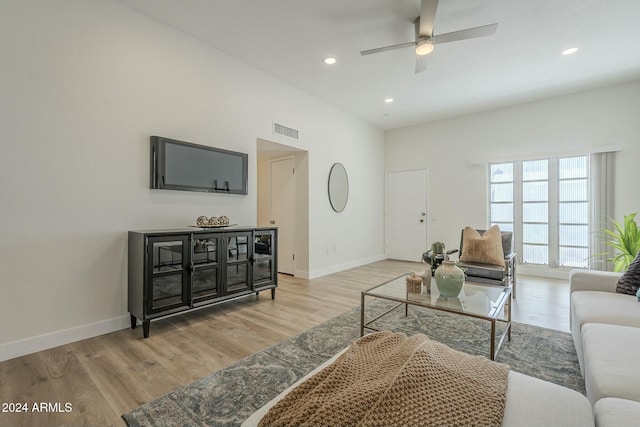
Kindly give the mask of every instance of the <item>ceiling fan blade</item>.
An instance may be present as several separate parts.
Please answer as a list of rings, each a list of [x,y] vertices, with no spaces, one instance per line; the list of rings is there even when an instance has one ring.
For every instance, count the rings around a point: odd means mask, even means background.
[[[421,0],[421,8],[419,32],[419,37],[433,37],[434,24],[438,0]]]
[[[367,50],[361,51],[360,54],[364,56],[365,55],[373,54],[391,50],[393,50],[405,47],[411,46],[415,46],[417,42],[413,41],[415,42],[409,42],[383,47]]]
[[[415,73],[417,74],[421,72],[426,71],[427,65],[427,56],[423,55],[416,55],[416,60]]]
[[[451,42],[494,35],[498,27],[498,23],[491,24],[448,33],[436,35],[433,39],[433,45],[438,44]]]

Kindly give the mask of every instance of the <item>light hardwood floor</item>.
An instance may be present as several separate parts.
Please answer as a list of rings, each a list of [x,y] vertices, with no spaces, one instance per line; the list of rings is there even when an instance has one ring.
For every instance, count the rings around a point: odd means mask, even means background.
[[[143,340],[141,326],[135,330],[127,329],[14,359],[0,363],[0,403],[27,403],[30,411],[34,403],[71,403],[72,411],[65,413],[0,413],[0,426],[50,426],[59,425],[82,426],[124,425],[121,414],[232,363],[359,305],[361,291],[406,272],[423,268],[420,264],[396,261],[383,261],[307,281],[281,274],[275,300],[271,300],[269,292],[194,312],[152,322],[150,338]],[[568,331],[568,282],[562,281],[523,277],[518,278],[518,298],[513,303],[513,321]]]

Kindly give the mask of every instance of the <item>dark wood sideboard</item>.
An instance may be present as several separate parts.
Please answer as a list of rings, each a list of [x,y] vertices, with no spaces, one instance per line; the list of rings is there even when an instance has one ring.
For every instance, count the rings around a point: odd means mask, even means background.
[[[128,231],[128,308],[131,318],[131,327],[135,329],[138,320],[142,321],[144,338],[148,337],[152,319],[197,309],[270,289],[274,300],[277,283],[277,227],[241,227],[235,226],[226,228]]]

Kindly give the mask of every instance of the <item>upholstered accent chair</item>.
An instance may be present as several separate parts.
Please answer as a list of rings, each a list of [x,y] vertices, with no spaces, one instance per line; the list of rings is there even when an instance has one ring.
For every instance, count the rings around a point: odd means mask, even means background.
[[[512,289],[512,297],[516,298],[516,254],[514,250],[514,244],[513,233],[508,231],[501,231],[503,255],[504,262],[499,265],[495,263],[491,263],[465,260],[464,233],[464,229],[461,235],[459,255],[459,265],[464,268],[468,280],[472,282],[492,284],[495,285],[510,286]],[[480,235],[484,235],[487,230],[476,230]]]

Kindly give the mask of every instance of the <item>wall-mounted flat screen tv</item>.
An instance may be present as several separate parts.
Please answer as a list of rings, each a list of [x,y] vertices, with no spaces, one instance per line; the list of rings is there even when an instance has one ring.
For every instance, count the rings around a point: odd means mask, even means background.
[[[151,136],[151,181],[150,185],[152,189],[161,189],[239,194],[247,195],[247,182],[248,154],[237,152],[156,136]]]

